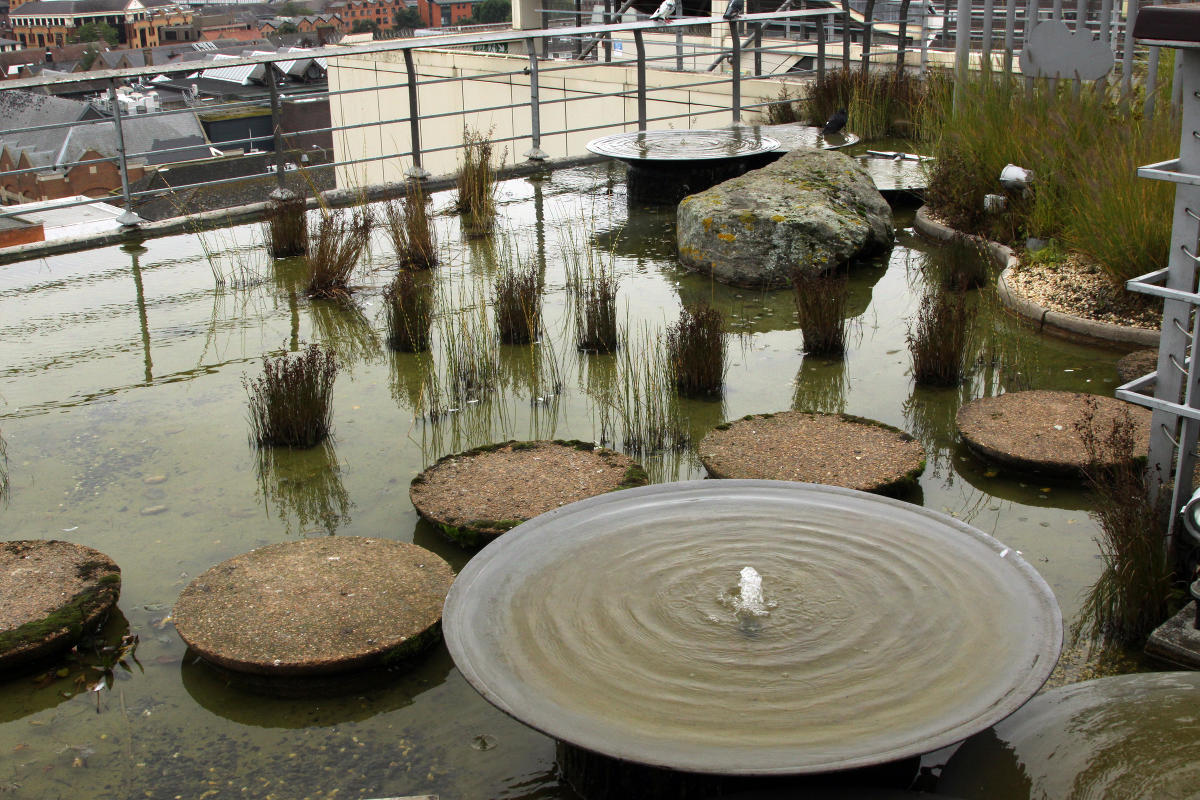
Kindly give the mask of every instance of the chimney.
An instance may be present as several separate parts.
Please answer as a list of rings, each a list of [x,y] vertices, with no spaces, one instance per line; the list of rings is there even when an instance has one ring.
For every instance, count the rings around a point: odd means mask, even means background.
[[[54,63],[54,58],[52,50],[46,49],[44,59],[46,64],[50,64]]]
[[[142,49],[144,60],[146,66],[154,66],[153,53],[152,48],[148,47]]]

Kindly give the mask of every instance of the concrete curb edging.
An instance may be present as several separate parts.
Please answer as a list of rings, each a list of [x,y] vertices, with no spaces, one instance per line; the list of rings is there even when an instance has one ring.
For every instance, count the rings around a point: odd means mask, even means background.
[[[1004,306],[1014,313],[1031,321],[1041,330],[1058,336],[1096,340],[1102,343],[1158,347],[1160,331],[1085,319],[1048,309],[1033,301],[1018,294],[1009,287],[1008,278],[1019,262],[1010,247],[969,234],[964,234],[935,221],[928,216],[925,205],[916,211],[914,226],[919,233],[936,241],[947,242],[960,237],[986,243],[994,261],[1004,266],[997,282],[997,291]]]

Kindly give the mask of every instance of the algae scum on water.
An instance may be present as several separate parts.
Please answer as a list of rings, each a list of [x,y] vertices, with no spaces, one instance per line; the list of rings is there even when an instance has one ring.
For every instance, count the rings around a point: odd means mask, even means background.
[[[915,387],[903,338],[924,292],[926,251],[900,210],[894,250],[848,273],[844,361],[806,354],[790,288],[767,292],[728,288],[679,269],[674,254],[674,209],[631,206],[607,167],[597,165],[500,183],[494,232],[463,232],[451,192],[433,194],[430,208],[439,254],[426,291],[433,310],[428,352],[391,351],[383,292],[395,276],[396,258],[386,228],[373,232],[345,299],[309,299],[300,258],[271,263],[260,224],[148,241],[139,249],[108,248],[0,267],[0,427],[6,444],[10,499],[0,514],[7,539],[59,538],[111,555],[122,569],[122,598],[100,637],[82,646],[100,649],[137,634],[136,662],[96,693],[77,689],[78,668],[66,663],[0,683],[0,789],[22,797],[372,797],[435,794],[445,797],[570,798],[555,776],[554,742],[495,711],[459,678],[441,645],[404,670],[282,699],[246,690],[189,654],[172,627],[170,609],[185,586],[212,566],[254,548],[308,536],[353,535],[415,542],[460,568],[471,556],[418,517],[407,495],[412,478],[443,456],[507,440],[581,440],[628,452],[643,437],[638,459],[652,482],[704,477],[695,444],[724,421],[796,408],[862,416],[911,432],[925,447],[929,464],[909,500],[968,521],[1021,551],[1051,584],[1069,621],[1099,569],[1087,494],[1076,484],[1043,485],[980,463],[954,441],[953,417],[961,403],[1010,387],[1112,393],[1117,352],[1044,339],[995,310],[987,289],[973,290],[977,348],[961,387]],[[331,437],[312,450],[274,448],[267,459],[251,443],[243,377],[258,375],[264,358],[316,343],[335,354],[341,369],[332,390]],[[701,302],[721,313],[729,332],[721,391],[685,398],[653,373],[662,341],[684,306]],[[542,288],[539,325],[530,343],[503,344],[495,329],[491,295],[506,265],[532,266]],[[577,349],[579,296],[590,276],[616,290],[617,353]],[[645,435],[648,413],[656,415],[662,440]]]

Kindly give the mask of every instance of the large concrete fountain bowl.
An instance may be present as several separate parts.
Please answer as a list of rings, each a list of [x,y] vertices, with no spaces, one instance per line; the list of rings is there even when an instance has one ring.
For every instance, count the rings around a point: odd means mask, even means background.
[[[561,741],[614,758],[687,772],[729,775],[805,774],[875,765],[930,751],[963,739],[1010,715],[1040,688],[1057,660],[1062,641],[1061,613],[1047,584],[1015,551],[975,528],[921,507],[851,490],[791,482],[724,480],[663,484],[590,498],[538,516],[514,529],[473,557],[456,579],[445,603],[443,627],[450,653],[463,675],[487,700],[513,717]]]

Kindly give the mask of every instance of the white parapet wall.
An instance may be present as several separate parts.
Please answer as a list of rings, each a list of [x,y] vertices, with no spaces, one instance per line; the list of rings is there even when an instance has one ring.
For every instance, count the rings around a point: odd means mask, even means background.
[[[524,55],[448,50],[418,50],[413,53],[418,79],[423,167],[435,175],[453,173],[457,168],[464,127],[490,134],[509,164],[524,161],[524,154],[532,148],[529,75],[522,73],[529,61]],[[362,89],[351,94],[332,94],[330,102],[333,127],[364,125],[334,132],[334,144],[337,161],[386,156],[380,160],[338,168],[339,188],[401,181],[412,164],[406,72],[401,52],[331,58],[328,67],[330,93]],[[551,159],[586,155],[585,143],[596,137],[637,130],[636,65],[629,61],[609,64],[542,60],[539,77],[541,148]],[[648,129],[723,128],[733,123],[729,72],[676,72],[650,68],[646,72]],[[742,80],[741,85],[743,109],[780,97],[781,79]],[[762,115],[754,108],[743,113],[743,122],[759,122]],[[789,81],[788,90],[798,96],[804,86]],[[719,81],[711,86],[688,86],[709,80]],[[445,78],[455,79],[427,85],[422,82]],[[504,71],[516,74],[486,77]],[[575,69],[559,70],[570,63]]]

